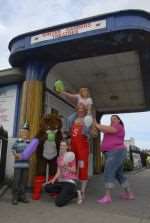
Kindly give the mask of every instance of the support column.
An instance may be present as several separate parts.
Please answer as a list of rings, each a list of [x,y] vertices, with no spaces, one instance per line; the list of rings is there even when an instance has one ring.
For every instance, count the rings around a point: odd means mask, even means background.
[[[100,150],[101,136],[101,135],[99,132],[97,137],[93,139],[93,146],[94,144],[93,148],[94,164],[94,172],[95,174],[99,174],[101,172],[102,168],[102,158]],[[100,122],[100,120],[103,114],[98,112],[96,112],[96,118],[97,122]]]
[[[30,130],[30,138],[34,137],[38,130],[39,130],[39,126],[43,111],[43,102],[44,94],[43,90],[44,82],[45,77],[48,71],[48,66],[37,61],[33,61],[35,62],[28,63],[26,67],[26,80],[25,80],[23,85],[22,100],[21,104],[20,121],[20,126],[22,126],[26,120],[29,122]],[[33,176],[35,176],[36,172],[36,165],[37,163],[36,156],[35,154],[31,157],[30,161],[29,178],[29,182],[30,186],[32,184]]]

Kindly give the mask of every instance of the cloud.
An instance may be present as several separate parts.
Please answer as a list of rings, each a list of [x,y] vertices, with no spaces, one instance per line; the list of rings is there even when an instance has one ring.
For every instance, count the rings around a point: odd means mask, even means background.
[[[142,139],[138,140],[140,139],[136,139],[136,145],[140,148],[146,150],[144,149],[149,150],[150,150],[150,140],[147,140],[143,139],[145,140]]]
[[[1,51],[0,64],[0,69],[9,67],[8,60],[9,53],[8,48],[9,41],[14,37],[23,33],[46,27],[52,26],[53,25],[63,23],[72,20],[73,18],[71,14],[68,9],[70,6],[71,1],[69,0],[60,0],[50,1],[46,0],[40,1],[36,0],[16,1],[14,5],[14,0],[5,0],[6,4],[1,4],[0,22],[0,47]]]
[[[3,35],[3,34],[6,30],[6,27],[2,24],[0,22],[0,34]]]
[[[98,1],[96,0],[92,0],[94,1],[90,1],[84,6],[81,11],[81,15],[84,17],[91,16],[99,14],[102,14],[112,12],[120,10],[129,9],[137,9],[146,10],[150,11],[150,7],[149,0],[145,0],[141,1],[134,0],[130,1],[132,0],[106,0],[108,1],[102,0]]]

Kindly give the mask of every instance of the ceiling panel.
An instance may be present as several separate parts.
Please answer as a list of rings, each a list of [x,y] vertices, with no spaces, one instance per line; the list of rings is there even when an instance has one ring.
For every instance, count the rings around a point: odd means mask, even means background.
[[[76,90],[83,86],[87,86],[91,91],[92,96],[94,100],[96,109],[100,111],[109,111],[110,109],[118,111],[117,109],[121,110],[125,109],[130,111],[132,109],[136,110],[140,107],[142,108],[145,104],[143,90],[143,86],[141,78],[141,72],[138,53],[134,51],[110,55],[101,56],[97,57],[71,61],[57,64],[50,72],[56,73],[63,80],[68,80],[69,82],[74,88]]]

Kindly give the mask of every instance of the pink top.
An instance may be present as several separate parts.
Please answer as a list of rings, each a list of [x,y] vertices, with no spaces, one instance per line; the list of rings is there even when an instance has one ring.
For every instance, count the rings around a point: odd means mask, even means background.
[[[77,180],[77,176],[76,172],[72,172],[66,169],[64,165],[64,156],[62,155],[63,156],[59,156],[57,159],[57,164],[60,169],[60,174],[59,181],[70,180]],[[76,163],[75,158],[74,160],[70,162],[67,164],[69,168],[70,167],[76,167]]]
[[[81,97],[78,93],[76,96],[77,100],[77,105],[82,104],[87,108],[88,106],[93,104],[92,98],[91,97],[85,98]]]
[[[116,133],[104,133],[103,142],[102,140],[101,150],[104,151],[109,151],[121,149],[126,148],[126,146],[124,144],[125,131],[124,127],[121,124],[117,123],[119,124],[114,124],[111,126],[118,130],[117,131]]]

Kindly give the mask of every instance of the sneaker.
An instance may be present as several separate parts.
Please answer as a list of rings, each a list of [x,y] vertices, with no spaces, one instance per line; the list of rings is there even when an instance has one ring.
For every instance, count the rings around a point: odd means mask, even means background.
[[[25,203],[29,203],[29,200],[25,197],[21,197],[17,200],[20,202]]]
[[[134,200],[135,198],[135,197],[133,193],[134,192],[123,192],[120,194],[120,198],[126,200]]]
[[[78,198],[77,200],[77,204],[79,204],[79,205],[83,203],[83,199],[82,198]]]
[[[128,195],[128,199],[130,200],[134,200],[135,198],[135,194],[134,196],[133,192],[129,192]]]
[[[104,197],[97,199],[97,203],[102,204],[108,204],[112,202],[112,200],[111,196],[105,195]]]
[[[83,197],[81,191],[77,191],[77,204],[82,204],[83,202]]]
[[[14,205],[18,205],[18,200],[16,199],[12,199],[12,204]]]

